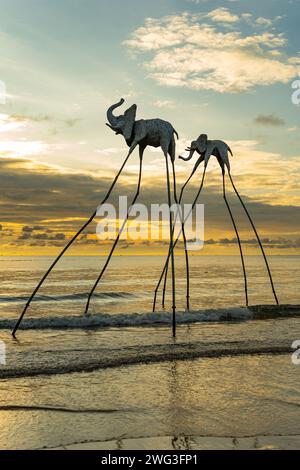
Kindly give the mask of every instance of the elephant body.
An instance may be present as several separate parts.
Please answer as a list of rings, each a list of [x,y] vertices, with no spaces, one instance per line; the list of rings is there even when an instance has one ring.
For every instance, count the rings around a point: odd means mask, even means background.
[[[155,119],[141,120],[136,121],[133,128],[133,132],[131,138],[126,141],[129,146],[135,141],[138,141],[138,143],[146,146],[159,147],[165,143],[171,143],[174,139],[174,133],[178,136],[171,123],[158,118]]]
[[[216,157],[222,169],[224,169],[225,164],[230,172],[230,163],[228,153],[233,155],[231,150],[229,146],[224,142],[220,140],[208,140],[207,135],[201,134],[197,140],[192,142],[190,147],[187,150],[191,152],[187,158],[180,156],[181,160],[187,161],[191,159],[195,151],[200,155],[200,157],[195,164],[198,166],[204,161],[206,166],[207,166],[209,159],[212,155]]]

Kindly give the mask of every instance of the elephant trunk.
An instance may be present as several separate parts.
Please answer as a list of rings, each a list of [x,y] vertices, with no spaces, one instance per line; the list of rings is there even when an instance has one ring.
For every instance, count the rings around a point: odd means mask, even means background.
[[[191,160],[195,151],[196,150],[192,148],[188,148],[190,149],[186,149],[190,151],[190,154],[186,158],[182,156],[179,156],[179,158],[185,161],[187,161]]]
[[[114,116],[113,112],[116,108],[120,106],[124,103],[124,99],[122,98],[118,103],[114,104],[108,108],[107,113],[107,118],[109,122],[112,127],[116,127],[117,125],[117,118]]]

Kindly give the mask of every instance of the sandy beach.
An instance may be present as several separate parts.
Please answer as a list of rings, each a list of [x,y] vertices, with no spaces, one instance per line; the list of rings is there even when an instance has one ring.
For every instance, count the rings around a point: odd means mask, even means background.
[[[289,354],[259,354],[196,359],[183,361],[179,360],[95,370],[91,372],[17,378],[1,381],[0,419],[5,424],[0,431],[0,445],[2,449],[201,449],[278,449],[299,448],[299,426],[300,418],[298,368],[293,365]]]
[[[170,436],[157,436],[157,437],[134,439],[122,439],[119,441],[96,442],[82,443],[58,447],[51,450],[63,450],[67,451],[78,450],[155,450],[249,450],[299,450],[300,446],[300,436],[260,436],[240,438],[209,437],[195,436],[180,436],[176,437]]]

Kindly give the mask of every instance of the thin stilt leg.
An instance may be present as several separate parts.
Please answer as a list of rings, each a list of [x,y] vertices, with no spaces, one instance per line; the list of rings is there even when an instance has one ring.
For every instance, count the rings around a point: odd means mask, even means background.
[[[231,175],[229,171],[229,176],[232,186],[242,205],[249,220],[255,234],[262,253],[265,262],[269,277],[273,294],[277,305],[279,305],[279,301],[277,297],[271,272],[265,252],[259,236],[253,221],[246,206],[238,192],[236,188]]]
[[[165,306],[165,299],[166,289],[168,274],[169,261],[169,257],[168,256],[168,260],[166,268],[164,271],[164,283],[162,297],[162,307],[164,310]],[[178,205],[182,204],[181,203],[184,190],[188,183],[190,181],[196,170],[196,167],[195,167],[192,172],[190,176],[185,183],[181,190],[180,196],[179,198]],[[155,295],[153,307],[153,311],[155,311],[156,300],[158,288],[155,292]],[[170,246],[169,248],[169,255],[170,257]],[[176,223],[176,218],[175,220],[175,225]]]
[[[168,155],[169,154],[165,153],[166,164],[167,184],[168,197],[169,213],[170,238],[170,246],[172,247],[171,258],[172,282],[172,329],[173,337],[177,336],[176,335],[176,303],[175,280],[175,265],[173,245],[173,218],[171,208],[172,205],[171,196],[170,178],[168,160]]]
[[[247,279],[245,266],[243,252],[241,243],[236,224],[231,210],[226,196],[225,177],[225,172],[224,168],[222,168],[223,188],[223,196],[234,228],[238,242],[241,259],[243,271],[244,278],[245,294],[246,302],[246,306],[248,306],[248,294]]]
[[[189,311],[190,305],[189,306],[190,290],[189,267],[189,261],[187,245],[187,241],[185,232],[185,228],[183,219],[183,215],[181,211],[181,207],[178,205],[180,204],[177,197],[176,181],[176,177],[174,161],[172,160],[173,181],[174,183],[174,194],[175,202],[177,205],[180,218],[182,234],[183,234],[184,248],[185,252],[186,274],[186,305],[187,311]],[[174,230],[175,230],[176,224],[176,220],[175,218],[174,226]],[[165,278],[167,278],[167,272],[166,270],[166,274]],[[166,283],[165,281],[164,288],[166,287]],[[176,214],[176,219],[177,217],[177,212]]]
[[[99,275],[88,296],[88,300],[87,301],[85,310],[85,314],[87,314],[92,296],[98,285],[108,266],[114,251],[116,247],[130,214],[130,209],[131,207],[129,207],[128,211],[116,238],[109,254],[103,268],[102,269]],[[131,206],[133,206],[135,203],[138,197],[140,190],[142,171],[142,158],[140,158],[140,162],[138,182],[136,193],[132,201]]]
[[[32,293],[25,306],[12,332],[12,336],[15,337],[16,333],[25,314],[33,299],[40,288],[52,270],[64,254],[73,243],[84,230],[93,220],[97,214],[96,210],[91,216],[75,235],[72,238],[56,258],[41,279]],[[106,195],[100,205],[105,203],[109,197],[116,183],[128,160],[134,148],[131,148],[127,156],[120,169]]]
[[[170,247],[165,264],[158,282],[154,293],[153,308],[153,312],[155,311],[156,307],[157,294],[161,283],[167,269],[168,269],[168,265],[172,250],[171,247]],[[184,223],[190,215],[194,208],[201,193],[204,183],[206,172],[207,167],[205,165],[204,169],[201,183],[195,199],[189,212],[185,220],[184,219]],[[183,187],[181,191],[179,202],[180,201],[182,200],[183,192],[187,184],[190,180],[195,172],[198,165],[196,165],[192,173]],[[174,249],[178,242],[179,238],[179,235],[173,245],[173,249]]]
[[[164,283],[162,295],[162,307],[164,310],[165,306],[166,289],[167,285],[168,274],[169,262],[166,267],[164,279]]]

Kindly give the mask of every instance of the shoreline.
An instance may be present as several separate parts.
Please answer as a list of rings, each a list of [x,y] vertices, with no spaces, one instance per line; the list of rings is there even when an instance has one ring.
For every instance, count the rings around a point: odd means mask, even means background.
[[[121,451],[126,450],[219,450],[298,450],[300,447],[300,435],[296,435],[263,435],[239,437],[237,436],[228,437],[220,436],[201,436],[197,435],[191,436],[157,436],[137,438],[132,438],[103,441],[91,441],[58,446],[56,447],[45,447],[34,450],[62,450],[66,451],[79,450],[117,450]]]

